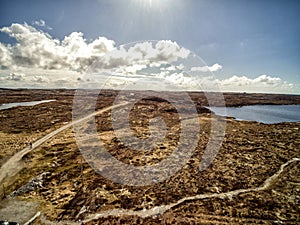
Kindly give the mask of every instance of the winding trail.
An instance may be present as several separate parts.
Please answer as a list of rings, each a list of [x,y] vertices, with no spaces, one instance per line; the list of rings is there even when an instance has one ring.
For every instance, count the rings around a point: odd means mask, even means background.
[[[98,114],[100,114],[115,108],[129,104],[126,102],[104,108],[82,118],[71,122],[46,135],[38,140],[32,144],[32,148],[28,147],[27,147],[13,155],[5,164],[3,164],[0,170],[0,185],[6,177],[14,176],[16,174],[23,168],[23,166],[21,162],[22,157],[39,146],[59,133],[69,128],[74,125],[82,122]]]
[[[138,216],[144,218],[163,214],[168,210],[183,203],[187,201],[206,199],[213,198],[220,198],[222,199],[227,198],[229,199],[242,193],[253,192],[257,192],[262,191],[268,189],[275,180],[283,173],[285,168],[289,165],[294,162],[300,162],[300,158],[293,158],[280,166],[280,169],[274,174],[271,177],[267,178],[261,186],[255,188],[241,189],[236,190],[222,193],[206,194],[201,194],[193,196],[183,198],[174,203],[166,205],[157,206],[150,209],[146,209],[137,211],[122,209],[115,209],[87,215],[85,220],[82,222],[86,223],[95,220],[112,216],[116,217],[123,216]],[[222,224],[226,224],[221,220],[228,219],[232,219],[234,223],[240,223],[242,219],[245,223],[250,221],[255,222],[260,222],[260,224],[270,223],[270,221],[265,220],[261,219],[251,218],[240,218],[221,216],[202,214],[201,216],[199,213],[198,218],[200,215],[202,222],[204,219],[207,223]],[[75,221],[64,220],[58,221],[50,221],[42,215],[40,220],[46,225],[65,225],[67,224],[72,225],[76,225],[79,223]],[[191,216],[195,218],[195,215]]]
[[[121,209],[115,209],[94,214],[89,214],[84,222],[90,222],[90,221],[111,216],[121,216],[123,215],[128,216],[132,215],[133,216],[138,216],[143,218],[157,215],[162,214],[176,206],[180,205],[184,202],[192,200],[198,200],[210,198],[223,198],[221,199],[227,198],[231,199],[234,196],[238,195],[242,193],[251,192],[256,192],[265,190],[270,187],[270,186],[281,174],[288,165],[292,163],[300,160],[300,158],[294,158],[283,164],[277,172],[273,175],[267,179],[265,181],[263,185],[255,188],[239,189],[232,191],[221,193],[205,194],[201,194],[193,196],[183,198],[174,203],[166,205],[157,206],[150,209],[146,209],[138,211],[129,210]]]

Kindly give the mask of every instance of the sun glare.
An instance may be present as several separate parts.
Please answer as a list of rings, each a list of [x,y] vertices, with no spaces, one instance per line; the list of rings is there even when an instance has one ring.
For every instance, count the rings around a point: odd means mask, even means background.
[[[160,9],[166,7],[168,4],[169,0],[135,0],[137,3],[145,8],[156,9]]]

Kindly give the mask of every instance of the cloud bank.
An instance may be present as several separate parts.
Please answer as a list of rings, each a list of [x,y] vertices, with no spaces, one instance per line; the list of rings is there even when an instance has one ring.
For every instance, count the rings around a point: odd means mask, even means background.
[[[234,91],[242,92],[246,90],[249,92],[282,92],[282,93],[291,91],[294,87],[294,85],[285,81],[278,77],[273,77],[264,74],[252,79],[245,76],[239,76],[235,75],[229,78],[222,80],[217,80],[222,90],[231,92]]]
[[[71,71],[85,72],[90,65],[97,60],[97,66],[102,69],[109,69],[121,66],[131,66],[138,61],[145,62],[154,62],[158,63],[175,61],[179,58],[186,58],[190,52],[171,41],[160,41],[154,46],[149,42],[139,43],[133,46],[127,51],[123,48],[116,49],[115,42],[104,37],[100,37],[89,43],[84,37],[82,32],[74,32],[67,36],[61,41],[52,37],[48,34],[25,23],[23,24],[13,24],[9,27],[2,27],[0,31],[5,33],[16,40],[18,44],[12,45],[5,45],[1,43],[0,48],[1,57],[0,59],[1,69],[13,69],[15,66],[20,67],[26,67],[43,69],[47,70],[58,69],[73,70]],[[44,20],[35,23],[44,27]],[[109,53],[113,50],[117,50],[111,54]]]
[[[116,47],[116,42],[105,37],[100,37],[91,41],[87,41],[82,32],[73,32],[61,40],[54,38],[46,32],[34,27],[39,27],[49,29],[44,20],[33,21],[32,26],[26,23],[22,24],[15,23],[10,26],[1,28],[0,31],[15,39],[15,44],[8,44],[0,43],[0,75],[1,87],[35,87],[46,88],[53,87],[76,88],[79,82],[94,82],[98,84],[106,82],[107,77],[113,77],[108,83],[110,88],[118,88],[122,85],[129,83],[134,84],[140,77],[151,79],[158,87],[161,83],[159,79],[166,80],[188,90],[199,90],[199,86],[204,89],[206,87],[219,86],[223,91],[272,92],[291,92],[295,86],[279,78],[268,75],[261,75],[255,78],[235,75],[225,79],[213,79],[211,72],[218,72],[224,67],[217,63],[210,66],[204,65],[192,65],[183,62],[191,57],[191,51],[181,47],[175,42],[163,40],[154,43],[145,41],[125,46]],[[85,73],[101,71],[102,75],[97,77],[85,77]],[[149,87],[146,82],[140,88]]]
[[[113,49],[114,49],[115,42],[104,37],[100,37],[92,42],[88,43],[81,32],[74,32],[67,36],[61,41],[50,36],[49,34],[39,30],[25,23],[23,24],[13,24],[9,27],[4,27],[0,29],[0,31],[7,34],[11,37],[15,39],[17,43],[14,45],[8,45],[0,44],[0,54],[1,56],[0,61],[1,69],[14,69],[17,67],[23,67],[38,68],[47,70],[58,69],[62,69],[78,71],[83,71],[90,64],[92,59],[96,57],[102,56]]]

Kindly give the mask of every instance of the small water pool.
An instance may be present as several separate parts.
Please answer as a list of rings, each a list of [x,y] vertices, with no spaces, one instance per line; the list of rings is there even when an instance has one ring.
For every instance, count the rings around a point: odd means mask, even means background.
[[[9,103],[0,105],[0,110],[8,109],[11,108],[19,106],[32,106],[43,103],[55,101],[57,100],[40,100],[42,101],[37,101],[25,102],[21,102]]]

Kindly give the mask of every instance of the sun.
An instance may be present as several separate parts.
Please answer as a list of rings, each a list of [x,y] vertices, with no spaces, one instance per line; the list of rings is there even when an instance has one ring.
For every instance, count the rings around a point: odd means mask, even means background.
[[[157,0],[143,0],[147,2],[149,2],[147,3],[151,6],[156,6],[162,2],[163,1]]]
[[[149,9],[153,9],[155,10],[164,8],[168,5],[169,1],[170,0],[135,0],[137,4],[138,4],[143,7]]]

